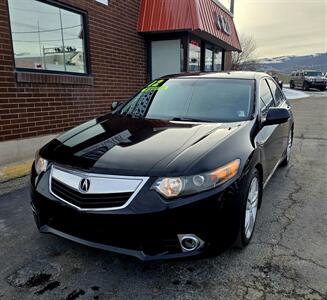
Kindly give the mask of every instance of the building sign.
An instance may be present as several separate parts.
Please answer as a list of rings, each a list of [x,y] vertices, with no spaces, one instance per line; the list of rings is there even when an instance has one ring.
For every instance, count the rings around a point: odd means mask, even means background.
[[[215,22],[217,26],[218,29],[228,35],[231,35],[231,27],[227,19],[224,15],[216,13],[215,14]]]
[[[108,5],[108,0],[96,0],[96,2],[103,3],[101,4]]]

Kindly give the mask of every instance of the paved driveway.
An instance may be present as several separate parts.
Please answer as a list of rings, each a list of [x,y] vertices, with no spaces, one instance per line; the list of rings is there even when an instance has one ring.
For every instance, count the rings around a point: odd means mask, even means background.
[[[0,197],[0,299],[155,299],[322,299],[327,299],[327,130],[327,97],[312,97],[292,101],[296,122],[293,156],[289,167],[277,171],[264,192],[263,206],[259,213],[256,231],[252,242],[244,251],[230,250],[216,258],[177,262],[149,263],[145,264],[134,259],[89,248],[53,236],[41,235],[35,229],[29,205],[28,190],[23,180],[2,184],[0,190],[7,192]]]

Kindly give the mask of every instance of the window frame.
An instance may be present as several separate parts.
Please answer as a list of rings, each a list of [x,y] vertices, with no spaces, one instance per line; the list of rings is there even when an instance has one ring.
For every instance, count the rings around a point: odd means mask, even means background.
[[[81,15],[83,23],[84,45],[85,69],[85,73],[67,71],[45,70],[40,69],[22,68],[16,66],[16,62],[14,52],[14,44],[12,36],[11,20],[10,16],[9,7],[9,0],[7,0],[7,8],[8,6],[7,12],[9,24],[10,37],[11,43],[11,48],[13,56],[13,64],[16,72],[25,72],[43,74],[69,75],[76,76],[90,76],[91,72],[90,54],[89,33],[88,12],[79,8],[69,5],[60,2],[60,3],[54,0],[33,0],[39,2],[53,6],[62,9],[67,10],[67,11]]]
[[[285,96],[278,85],[274,80],[270,78],[266,78],[266,80],[267,82],[272,95],[275,103],[275,107],[279,107],[285,100]],[[274,95],[274,94],[270,85],[270,82],[275,85],[276,89],[279,90],[280,93],[282,97],[278,102],[277,100]]]
[[[267,83],[267,79],[270,77],[265,77],[261,79],[259,83],[259,94],[258,92],[259,100],[259,109],[260,117],[261,121],[264,121],[267,115],[267,113],[264,113],[263,113],[262,109],[267,107],[268,106],[263,107],[263,104],[264,102],[261,97],[261,84],[264,80],[267,86],[269,91],[272,98],[272,101],[273,105],[268,108],[267,112],[268,112],[269,108],[272,107],[276,107],[276,103],[273,95],[268,82]]]

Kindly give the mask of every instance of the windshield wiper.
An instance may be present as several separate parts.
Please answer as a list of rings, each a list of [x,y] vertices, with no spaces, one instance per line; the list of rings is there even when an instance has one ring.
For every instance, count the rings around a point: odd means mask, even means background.
[[[176,117],[170,120],[171,121],[182,121],[197,122],[213,122],[209,120],[205,120],[190,118],[180,117]]]

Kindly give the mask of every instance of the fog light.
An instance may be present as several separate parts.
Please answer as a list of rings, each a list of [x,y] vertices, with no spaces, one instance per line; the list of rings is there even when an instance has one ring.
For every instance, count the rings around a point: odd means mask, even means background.
[[[200,238],[193,234],[186,234],[184,235],[178,235],[178,236],[183,253],[184,252],[188,252],[196,250],[204,245],[204,242]]]

